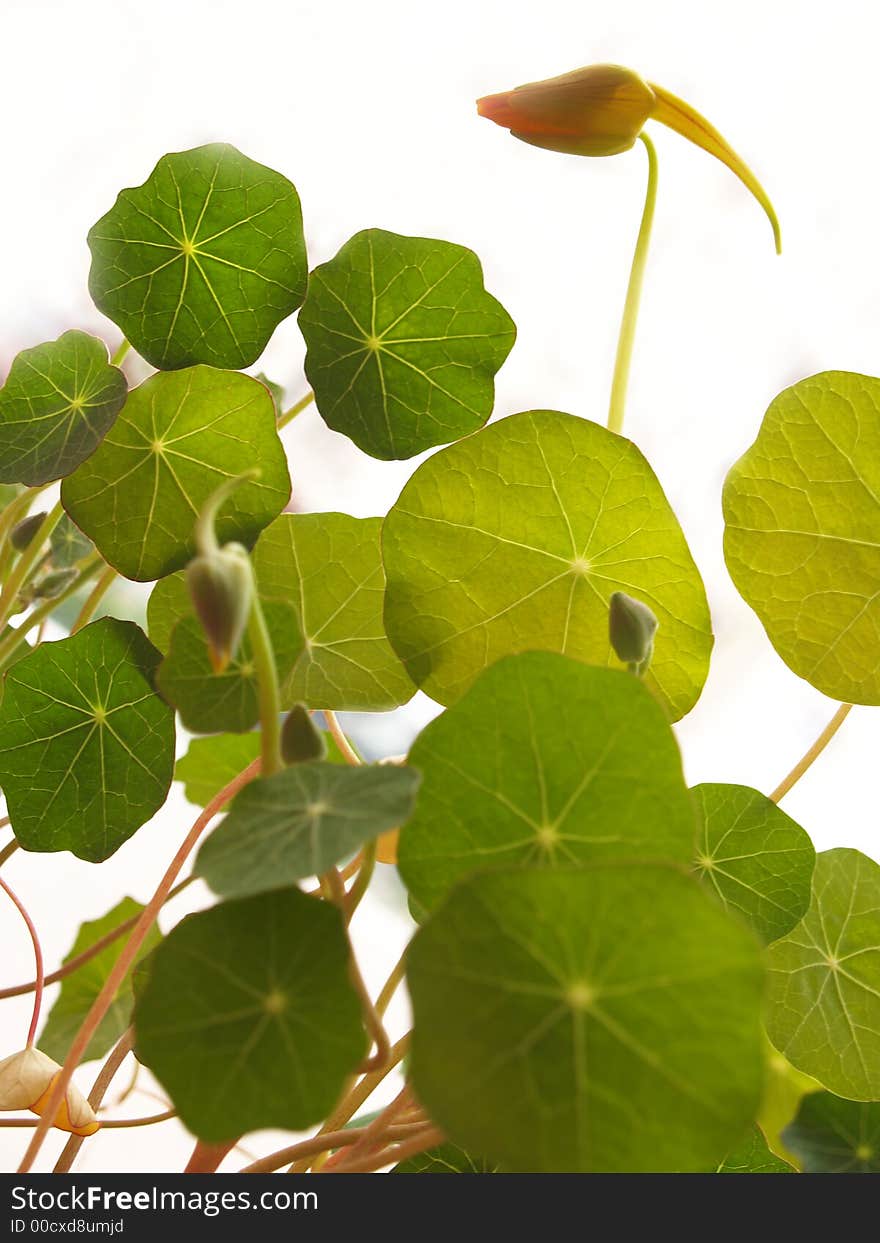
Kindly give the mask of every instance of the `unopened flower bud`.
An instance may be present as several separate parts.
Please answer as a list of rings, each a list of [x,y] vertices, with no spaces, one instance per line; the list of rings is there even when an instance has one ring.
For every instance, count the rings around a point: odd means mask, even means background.
[[[46,512],[38,512],[27,516],[21,520],[13,527],[9,538],[13,548],[19,552],[24,551],[31,543],[47,516]]]
[[[0,1061],[0,1111],[26,1109],[42,1117],[61,1068],[59,1064],[37,1049],[29,1047]],[[100,1125],[91,1106],[76,1086],[71,1082],[54,1118],[52,1125],[61,1130],[82,1136],[90,1136],[98,1130]]]
[[[641,676],[647,671],[653,654],[654,638],[658,625],[658,620],[650,608],[640,601],[622,592],[613,592],[609,602],[609,636],[612,647],[620,660],[626,663],[631,670]]]
[[[79,575],[74,566],[49,572],[34,583],[34,597],[47,600],[53,599],[60,595]]]
[[[196,556],[186,568],[186,581],[195,610],[207,637],[210,662],[215,673],[221,673],[236,654],[247,626],[253,599],[253,576],[247,552],[240,544],[230,543],[207,554]]]
[[[289,765],[303,762],[324,760],[327,749],[323,733],[316,726],[308,710],[301,704],[296,704],[287,715],[282,726],[280,743],[282,757],[285,763]]]

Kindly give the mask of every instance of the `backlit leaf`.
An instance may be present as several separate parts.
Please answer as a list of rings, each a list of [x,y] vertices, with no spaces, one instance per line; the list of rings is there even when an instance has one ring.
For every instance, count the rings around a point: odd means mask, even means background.
[[[43,644],[15,664],[7,673],[0,717],[0,778],[16,838],[25,849],[43,852],[69,850],[82,859],[97,863],[111,855],[164,804],[172,776],[174,757],[174,714],[152,687],[160,655],[135,624],[103,617],[67,639]]]
[[[0,482],[40,485],[68,474],[90,456],[113,425],[126,399],[127,385],[122,371],[110,365],[105,344],[81,331],[68,331],[56,340],[22,351],[15,359],[0,393]]]
[[[411,1071],[415,1093],[450,1140],[518,1172],[609,1172],[690,1171],[716,1167],[752,1120],[761,1091],[760,1009],[762,978],[757,941],[690,878],[670,865],[603,864],[575,870],[526,870],[485,873],[463,882],[417,932],[407,955],[407,979],[415,1014]]]
[[[306,291],[307,265],[299,199],[294,186],[284,177],[225,144],[212,144],[163,156],[143,185],[121,191],[112,209],[93,226],[88,239],[92,255],[89,289],[99,309],[116,323],[137,351],[158,369],[175,369],[201,363],[228,368],[250,366],[263,351],[276,326],[299,306]]]
[[[231,781],[261,754],[260,732],[243,734],[220,734],[192,739],[186,754],[178,759],[175,768],[175,780],[183,783],[186,799],[197,806],[204,807]]]
[[[783,391],[770,405],[755,442],[730,471],[724,489],[725,555],[729,571],[739,591],[758,615],[779,655],[795,673],[832,698],[864,704],[880,704],[880,663],[876,655],[880,638],[880,411],[880,380],[846,372],[827,372],[806,379]]]
[[[622,671],[591,667],[549,652],[506,657],[483,672],[460,700],[421,731],[407,758],[424,775],[415,813],[400,835],[399,868],[409,891],[429,909],[461,878],[479,869],[504,865],[566,866],[603,858],[668,859],[685,864],[693,858],[696,820],[674,736],[659,705],[635,677]]]
[[[90,539],[84,535],[65,513],[60,518],[52,532],[50,539],[52,562],[56,568],[68,568],[76,564],[94,551],[94,545]]]
[[[187,918],[173,929],[152,955],[149,978],[136,999],[137,1057],[153,1071],[171,1097],[185,1126],[204,1141],[219,1142],[268,1126],[299,1132],[326,1117],[367,1048],[359,1001],[349,977],[349,946],[339,909],[291,888],[219,905]]]
[[[470,250],[448,242],[410,237],[373,229],[357,233],[330,262],[320,265],[311,274],[299,324],[308,348],[304,366],[320,412],[328,426],[350,437],[365,452],[382,459],[408,458],[435,445],[455,440],[482,426],[491,413],[494,400],[494,377],[512,347],[516,328],[503,307],[485,290],[480,262]]]
[[[805,1173],[880,1174],[880,1102],[866,1103],[843,1099],[829,1092],[809,1094],[801,1103],[797,1116],[783,1133],[785,1142],[800,1162]]]
[[[93,456],[62,484],[62,502],[73,521],[92,539],[106,560],[124,576],[140,581],[158,578],[184,567],[194,554],[194,525],[199,512],[221,483],[258,464],[260,477],[241,484],[221,508],[216,528],[220,542],[238,541],[251,546],[261,530],[284,508],[291,491],[284,452],[277,434],[273,402],[264,385],[244,375],[200,366],[171,374],[156,374],[132,392],[113,430]]]
[[[788,1162],[775,1155],[770,1149],[764,1136],[758,1127],[753,1124],[749,1129],[745,1139],[731,1150],[715,1172],[721,1174],[791,1174],[797,1172]]]
[[[648,604],[659,619],[653,662],[646,681],[675,720],[694,705],[706,678],[712,635],[704,588],[679,526],[650,466],[633,443],[591,422],[555,411],[534,411],[508,417],[429,458],[413,475],[385,520],[382,550],[388,582],[385,621],[390,639],[417,685],[438,702],[448,705],[460,696],[481,670],[503,655],[534,649],[557,651],[589,663],[620,667],[608,639],[608,601],[619,589]]]

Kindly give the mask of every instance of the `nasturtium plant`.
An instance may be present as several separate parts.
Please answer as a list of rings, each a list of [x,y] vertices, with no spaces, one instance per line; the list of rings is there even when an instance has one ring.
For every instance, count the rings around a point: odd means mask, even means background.
[[[199,512],[220,483],[239,474],[257,457],[259,476],[246,480],[231,498],[218,519],[223,539],[252,544],[261,530],[281,511],[290,496],[290,483],[271,398],[265,387],[249,377],[208,367],[197,367],[170,374],[157,374],[132,392],[114,429],[97,452],[64,482],[61,499],[69,516],[93,540],[107,562],[128,578],[150,581],[183,567],[194,555],[193,527]]]
[[[619,664],[608,639],[608,607],[611,594],[622,589],[649,606],[660,620],[648,681],[673,720],[693,708],[707,676],[713,634],[704,588],[680,527],[652,469],[634,444],[587,420],[548,409],[507,417],[429,458],[413,475],[385,520],[382,542],[388,583],[384,618],[390,639],[417,685],[441,704],[454,703],[481,670],[502,656],[535,648],[555,651],[594,664]]]
[[[374,228],[354,236],[333,260],[316,268],[310,275],[308,294],[298,320],[308,348],[304,367],[321,414],[329,427],[350,437],[364,452],[381,459],[409,458],[437,444],[454,441],[484,425],[492,411],[495,375],[515,342],[515,326],[504,308],[485,290],[478,256],[461,246],[432,239],[405,237]]]
[[[158,369],[175,369],[203,363],[230,369],[252,364],[262,352],[277,325],[301,304],[306,289],[307,265],[300,204],[296,189],[285,177],[253,161],[230,145],[218,143],[163,156],[144,185],[121,191],[113,208],[92,227],[88,238],[93,260],[88,286],[98,308],[117,323],[137,351]]]
[[[518,149],[524,165],[562,153],[610,157],[636,146],[647,160],[646,198],[620,325],[608,410],[509,412],[525,403],[510,389],[497,412],[495,379],[516,341],[514,320],[483,282],[519,260],[494,239],[480,257],[456,242],[364,228],[309,273],[298,192],[285,176],[220,143],[165,155],[90,230],[90,293],[124,335],[111,357],[104,341],[73,329],[16,355],[0,388],[0,891],[17,909],[34,948],[34,973],[0,993],[33,996],[29,1028],[0,1049],[0,1121],[24,1130],[23,1176],[39,1162],[49,1128],[72,1133],[54,1168],[66,1173],[115,1106],[111,1124],[124,1144],[124,1127],[160,1122],[191,1133],[188,1170],[253,1172],[880,1172],[880,864],[844,846],[816,855],[809,834],[779,806],[858,704],[879,704],[880,379],[830,371],[789,386],[772,404],[751,446],[727,477],[724,552],[734,582],[791,671],[842,703],[806,753],[771,792],[728,782],[687,785],[674,728],[700,698],[714,644],[708,597],[689,545],[652,465],[622,430],[659,166],[649,130],[669,125],[728,166],[771,220],[781,240],[771,201],[749,168],[692,105],[619,65],[590,66],[479,100],[479,112],[537,150]],[[101,919],[82,919],[80,863],[52,888],[57,914],[71,917],[73,947],[49,973],[27,889],[42,852],[67,852],[100,865],[139,831],[137,900],[112,890]],[[404,481],[388,513],[301,512],[315,458],[332,455],[343,434],[362,452],[363,471],[434,450]],[[297,310],[309,387],[261,357],[277,326]],[[378,902],[395,906],[380,926],[388,978],[377,980],[369,922]],[[138,1067],[151,1070],[156,1115],[142,1115]],[[72,1077],[83,1060],[105,1059],[81,1090]],[[308,436],[281,435],[314,402]],[[670,391],[651,398],[659,437]],[[543,361],[518,345],[526,373],[540,375]],[[385,945],[385,929],[407,932],[407,947]],[[133,1056],[128,1087],[112,1081]],[[46,984],[61,984],[44,1019]]]

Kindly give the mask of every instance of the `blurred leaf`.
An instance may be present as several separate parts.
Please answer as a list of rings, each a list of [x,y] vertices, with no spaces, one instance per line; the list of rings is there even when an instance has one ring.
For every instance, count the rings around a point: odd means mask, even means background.
[[[75,565],[94,551],[94,545],[90,539],[84,535],[66,514],[62,514],[51,535],[50,542],[52,561],[57,568],[68,568]]]
[[[828,1092],[817,1092],[804,1097],[795,1120],[783,1131],[784,1140],[800,1161],[805,1173],[880,1174],[880,1102],[864,1103],[843,1099]]]
[[[391,1170],[391,1174],[461,1174],[492,1174],[501,1172],[499,1168],[493,1163],[473,1158],[461,1148],[451,1143],[444,1143],[438,1147],[416,1155],[400,1163]]]

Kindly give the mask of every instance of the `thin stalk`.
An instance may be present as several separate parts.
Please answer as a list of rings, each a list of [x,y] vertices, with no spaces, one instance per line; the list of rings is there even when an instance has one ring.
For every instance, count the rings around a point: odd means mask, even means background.
[[[5,627],[15,610],[17,598],[21,589],[41,557],[43,547],[62,515],[63,511],[60,500],[47,514],[28,547],[23,551],[10,573],[0,595],[0,630]]]
[[[374,872],[376,860],[377,843],[375,839],[367,844],[362,853],[362,862],[356,878],[345,899],[344,906],[346,922],[350,923],[368,888]]]
[[[655,208],[657,184],[657,160],[655,148],[644,130],[639,136],[647,151],[648,169],[645,202],[634,253],[619,334],[607,426],[613,432],[620,433],[623,427],[627,389],[638,315],[639,306]]]
[[[12,633],[8,634],[0,644],[0,675],[10,666],[16,653],[23,644],[26,636],[34,627],[42,626],[55,610],[84,586],[98,571],[102,563],[101,555],[96,554],[86,562],[78,575],[64,590],[32,611]]]
[[[359,1067],[362,1074],[378,1070],[385,1064],[390,1052],[390,1041],[375,1007],[360,970],[352,944],[349,939],[349,974],[359,998],[365,1025],[376,1051]],[[331,868],[321,879],[325,881],[332,900],[345,916],[348,896],[338,868]]]
[[[392,970],[381,991],[376,1001],[375,1006],[377,1012],[380,1016],[384,1015],[397,989],[405,978],[406,952],[405,950]]]
[[[106,566],[83,605],[69,633],[75,634],[91,621],[99,604],[117,577],[117,572],[112,566]]]
[[[774,803],[778,803],[807,771],[833,738],[851,711],[853,704],[842,704],[813,743],[790,772],[769,796]]]
[[[271,1173],[285,1165],[305,1159],[310,1160],[330,1150],[355,1145],[361,1137],[365,1128],[356,1129],[352,1128],[329,1132],[323,1131],[311,1138],[276,1151],[263,1157],[240,1169],[239,1173],[246,1174]],[[411,1127],[406,1125],[388,1128],[389,1137],[408,1137],[412,1132]]]
[[[20,848],[17,840],[13,838],[14,839],[5,846],[0,853],[0,867]]]
[[[278,418],[277,425],[277,429],[280,430],[287,426],[296,416],[309,406],[314,399],[314,393],[310,391],[286,411],[281,414]]]
[[[36,928],[25,906],[5,880],[0,875],[0,888],[2,888],[18,910],[28,930],[32,943],[35,961],[35,984],[32,1016],[26,1042],[28,1048],[33,1046],[40,1016],[45,982],[42,949]]]
[[[134,1029],[129,1025],[111,1050],[97,1076],[87,1099],[96,1114],[113,1079],[124,1061],[133,1048],[134,1040]],[[57,1161],[52,1173],[65,1173],[69,1172],[85,1137],[76,1135],[71,1135]]]
[[[125,338],[123,339],[111,358],[111,365],[119,367],[122,362],[132,348],[129,341]]]
[[[330,733],[347,763],[353,766],[359,766],[362,762],[359,756],[350,743],[340,725],[335,712],[324,709],[323,714]]]
[[[370,1150],[387,1141],[387,1132],[389,1127],[400,1121],[400,1117],[412,1103],[411,1092],[408,1084],[404,1084],[400,1092],[364,1129],[357,1143],[349,1149],[338,1152],[323,1164],[322,1168],[325,1173],[335,1166],[368,1154]]]
[[[283,766],[281,751],[281,704],[276,662],[273,647],[258,594],[255,587],[249,622],[249,632],[254,663],[257,672],[261,730],[262,775],[269,776],[280,771]]]
[[[378,1171],[388,1165],[395,1164],[440,1144],[446,1139],[444,1133],[432,1124],[427,1123],[421,1127],[408,1139],[389,1145],[378,1153],[374,1153],[360,1160],[335,1166],[327,1170],[328,1173],[365,1173]]]
[[[37,1127],[18,1169],[18,1173],[27,1173],[31,1168],[49,1131],[75,1071],[92,1037],[109,1009],[124,978],[134,961],[181,869],[213,817],[260,771],[260,759],[252,762],[216,795],[197,818],[166,871],[153,896],[139,917],[126,944],[108,975],[102,988],[77,1032],[60,1073],[56,1076],[53,1088],[46,1102],[44,1115]]]
[[[0,514],[0,543],[4,542],[9,532],[26,513],[38,495],[44,491],[49,484],[29,488],[11,501]]]
[[[114,1129],[144,1127],[167,1121],[177,1117],[177,1110],[170,1109],[162,1113],[140,1118],[126,1119],[111,1119],[101,1122],[101,1130]],[[0,1119],[0,1127],[29,1128],[33,1129],[39,1125],[39,1119],[35,1118],[22,1118]]]

